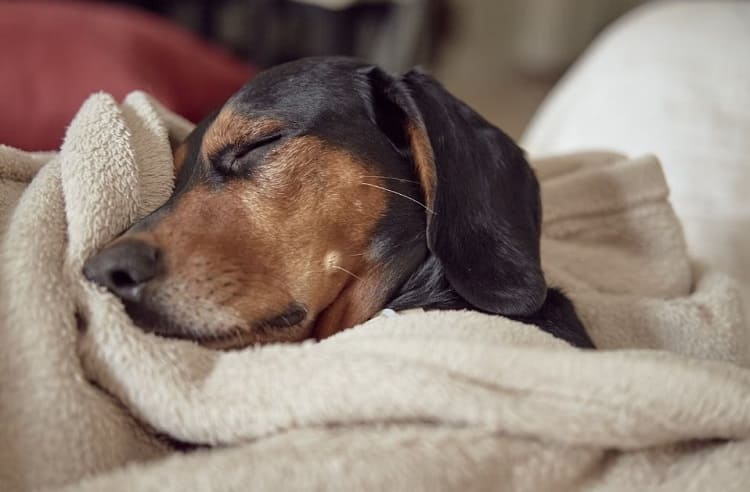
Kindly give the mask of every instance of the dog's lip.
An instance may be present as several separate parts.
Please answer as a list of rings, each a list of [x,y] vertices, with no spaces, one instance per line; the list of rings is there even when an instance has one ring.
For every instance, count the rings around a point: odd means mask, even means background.
[[[304,305],[298,302],[290,302],[287,306],[281,313],[252,324],[257,329],[263,329],[286,328],[295,326],[301,323],[307,318],[308,310]]]
[[[280,314],[274,315],[259,321],[248,323],[251,329],[245,329],[238,326],[231,327],[228,333],[226,328],[215,334],[204,334],[193,332],[181,325],[177,325],[159,311],[145,307],[141,304],[124,301],[126,311],[133,322],[145,332],[165,338],[193,341],[205,347],[220,350],[239,350],[257,344],[273,342],[274,340],[264,340],[264,335],[273,335],[273,330],[282,330],[292,328],[304,323],[308,317],[308,311],[305,305],[297,302],[291,302]]]
[[[217,350],[240,350],[259,343],[257,339],[257,335],[251,332],[237,332],[239,333],[202,337],[188,337],[182,338],[193,341],[206,348]]]
[[[291,302],[282,313],[258,322],[253,323],[253,331],[246,331],[238,330],[234,333],[230,333],[222,335],[198,336],[187,336],[183,338],[195,341],[205,347],[220,350],[239,350],[255,344],[259,343],[259,331],[266,331],[268,330],[290,328],[297,326],[304,322],[307,317],[308,312],[305,306],[296,302]]]

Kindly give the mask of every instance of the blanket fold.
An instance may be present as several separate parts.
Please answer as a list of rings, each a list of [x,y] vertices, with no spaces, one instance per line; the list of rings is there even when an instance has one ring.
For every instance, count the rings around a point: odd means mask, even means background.
[[[318,343],[255,347],[233,352],[212,351],[187,341],[159,338],[134,327],[116,297],[82,279],[81,266],[88,256],[168,198],[173,183],[170,142],[184,138],[192,126],[142,93],[131,93],[120,106],[107,94],[92,95],[70,125],[60,153],[34,154],[0,146],[0,352],[0,489],[133,490],[377,489],[404,490],[506,489],[511,490],[743,490],[750,481],[750,353],[736,285],[725,276],[691,263],[657,158],[649,156],[632,159],[614,154],[577,154],[534,162],[541,183],[544,213],[542,260],[548,283],[566,291],[600,351],[576,350],[533,326],[475,312],[409,312],[377,318]]]

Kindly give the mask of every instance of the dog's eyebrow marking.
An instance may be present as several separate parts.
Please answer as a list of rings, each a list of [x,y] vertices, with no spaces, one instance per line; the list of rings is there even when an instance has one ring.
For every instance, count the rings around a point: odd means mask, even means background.
[[[202,143],[201,151],[205,159],[209,160],[219,154],[229,146],[234,145],[238,146],[250,141],[267,137],[283,129],[283,122],[270,118],[251,119],[236,112],[230,107],[222,110],[206,131]]]

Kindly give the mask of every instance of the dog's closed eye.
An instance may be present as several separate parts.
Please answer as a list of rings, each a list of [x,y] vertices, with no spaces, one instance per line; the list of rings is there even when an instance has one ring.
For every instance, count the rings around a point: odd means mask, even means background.
[[[238,147],[233,145],[228,147],[221,152],[217,159],[214,160],[214,167],[217,172],[223,176],[230,177],[244,176],[251,172],[254,167],[258,164],[263,156],[272,146],[280,141],[283,137],[282,133],[277,133],[254,140]]]

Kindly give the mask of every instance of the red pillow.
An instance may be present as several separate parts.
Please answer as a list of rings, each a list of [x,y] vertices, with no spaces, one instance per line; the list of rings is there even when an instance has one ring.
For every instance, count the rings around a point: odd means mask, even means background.
[[[105,4],[70,2],[2,2],[0,9],[0,143],[28,150],[58,149],[65,128],[81,104],[91,93],[102,90],[120,99],[130,91],[138,89],[147,91],[168,107],[196,122],[223,102],[253,75],[254,70],[167,21],[142,12]]]

